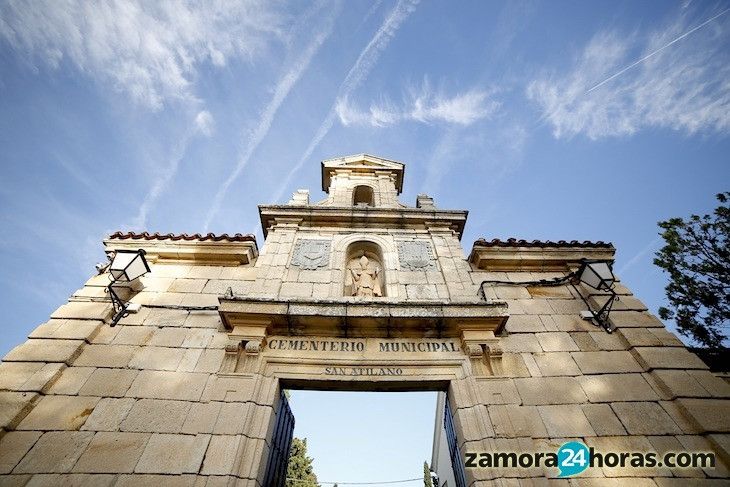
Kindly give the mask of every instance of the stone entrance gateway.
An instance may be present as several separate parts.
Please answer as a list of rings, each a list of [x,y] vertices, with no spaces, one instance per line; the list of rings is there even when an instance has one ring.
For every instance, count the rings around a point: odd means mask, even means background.
[[[620,296],[608,318],[616,331],[610,334],[581,317],[581,312],[600,309],[607,296],[577,283],[543,286],[539,280],[566,276],[580,266],[582,259],[613,260],[615,248],[604,242],[477,240],[466,257],[460,242],[468,212],[439,209],[428,195],[418,195],[414,208],[400,202],[405,167],[400,163],[365,154],[322,161],[322,186],[327,198],[311,204],[308,191],[298,190],[287,204],[259,206],[265,242],[260,253],[253,235],[115,233],[103,242],[107,252],[144,249],[151,272],[117,293],[123,301],[138,305],[114,327],[108,326],[114,311],[106,291],[109,273],[103,268],[2,360],[0,367],[0,485],[189,486],[273,486],[279,484],[294,421],[280,392],[286,388],[395,391],[440,390],[444,446],[432,465],[443,479],[452,474],[455,485],[482,486],[528,485],[575,486],[718,487],[726,481],[730,456],[730,387],[694,355],[619,282],[614,289]],[[553,452],[567,439],[576,439],[599,451],[712,451],[718,456],[715,468],[597,467],[572,480],[558,478],[555,468],[489,469],[458,468],[466,452]]]

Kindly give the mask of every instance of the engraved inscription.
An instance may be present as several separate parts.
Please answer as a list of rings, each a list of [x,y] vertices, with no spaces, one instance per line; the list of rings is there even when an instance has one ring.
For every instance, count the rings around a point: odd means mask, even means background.
[[[400,241],[397,245],[400,265],[402,269],[417,271],[418,270],[431,270],[436,268],[432,249],[429,243],[425,241]]]
[[[296,242],[291,263],[292,266],[296,266],[306,270],[315,270],[329,265],[330,247],[330,240],[300,239]]]

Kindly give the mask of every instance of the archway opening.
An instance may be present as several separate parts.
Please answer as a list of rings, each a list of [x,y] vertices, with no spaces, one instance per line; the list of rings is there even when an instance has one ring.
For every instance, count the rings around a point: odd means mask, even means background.
[[[353,195],[353,206],[374,206],[374,194],[373,189],[369,186],[363,185],[359,185],[354,188]]]

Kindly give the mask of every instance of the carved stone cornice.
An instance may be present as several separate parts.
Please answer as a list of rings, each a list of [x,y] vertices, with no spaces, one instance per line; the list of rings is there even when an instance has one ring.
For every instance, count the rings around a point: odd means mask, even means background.
[[[268,235],[268,229],[282,219],[292,219],[300,221],[302,225],[309,226],[341,227],[346,228],[365,225],[369,228],[412,228],[447,227],[461,237],[468,215],[468,211],[462,210],[444,210],[413,208],[363,207],[349,206],[345,207],[327,206],[259,205],[259,212],[264,236]]]
[[[144,249],[147,261],[151,263],[170,262],[194,262],[198,264],[237,265],[243,265],[251,263],[258,255],[258,250],[255,241],[215,241],[155,240],[129,239],[125,240],[113,239],[107,239],[103,241],[106,252],[121,249],[131,250]]]
[[[464,330],[487,332],[492,338],[501,332],[508,317],[506,302],[494,301],[440,302],[436,301],[418,302],[398,302],[385,299],[362,300],[357,298],[334,300],[284,300],[226,296],[219,298],[219,312],[225,327],[229,330],[241,330],[253,326],[261,332],[265,329],[266,334],[368,337],[412,336],[417,337],[462,337]]]
[[[472,250],[468,260],[476,268],[489,271],[564,271],[580,265],[581,259],[614,260],[615,249],[611,247],[575,246],[568,247],[510,246],[489,246],[479,245],[478,240]]]

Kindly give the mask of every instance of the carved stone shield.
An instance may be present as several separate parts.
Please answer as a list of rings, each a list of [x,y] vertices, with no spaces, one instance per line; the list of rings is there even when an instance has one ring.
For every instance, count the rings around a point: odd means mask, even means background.
[[[298,239],[295,245],[291,265],[308,270],[315,270],[322,267],[326,267],[329,265],[330,245],[330,240]]]
[[[397,243],[400,268],[413,271],[420,270],[431,270],[436,268],[435,262],[432,249],[429,243],[425,241],[401,241]]]

